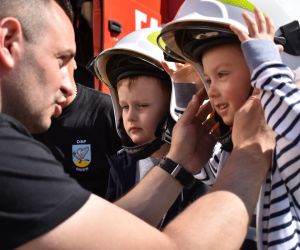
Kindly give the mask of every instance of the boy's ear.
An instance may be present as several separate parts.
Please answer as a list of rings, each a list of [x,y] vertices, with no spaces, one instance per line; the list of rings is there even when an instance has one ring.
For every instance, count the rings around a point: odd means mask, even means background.
[[[20,22],[16,19],[15,18],[7,17],[8,18],[3,18],[0,22],[0,61],[3,67],[12,68],[15,64],[15,62],[20,53],[21,45],[21,43],[23,39],[21,26]]]

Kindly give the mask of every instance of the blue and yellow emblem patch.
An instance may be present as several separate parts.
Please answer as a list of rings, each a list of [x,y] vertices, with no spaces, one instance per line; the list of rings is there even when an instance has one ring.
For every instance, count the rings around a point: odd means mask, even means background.
[[[75,145],[72,145],[72,158],[73,162],[76,166],[80,168],[84,168],[88,166],[90,164],[91,160],[91,145],[89,144],[79,144]]]

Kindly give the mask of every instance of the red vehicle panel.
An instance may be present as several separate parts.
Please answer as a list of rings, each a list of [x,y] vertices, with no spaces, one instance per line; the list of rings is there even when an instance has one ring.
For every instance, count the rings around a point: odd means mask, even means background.
[[[98,55],[103,50],[111,47],[125,35],[128,33],[141,28],[150,27],[155,27],[172,20],[175,14],[183,1],[184,0],[95,0],[91,1],[84,1],[89,7],[85,14],[85,15],[90,14],[91,16],[85,18],[90,21],[90,25],[92,33],[92,42],[93,51],[90,57]],[[86,59],[82,61],[82,58],[87,56],[87,53],[82,52],[76,59],[79,65],[86,65]],[[93,88],[94,87],[104,92],[108,92],[107,88],[97,81],[95,79]],[[84,43],[77,42],[79,50],[85,51],[86,39],[77,39],[80,40],[84,40]]]

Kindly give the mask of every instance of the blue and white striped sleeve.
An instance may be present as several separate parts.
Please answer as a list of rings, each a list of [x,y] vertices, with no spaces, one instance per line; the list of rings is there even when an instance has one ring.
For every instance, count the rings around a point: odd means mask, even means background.
[[[262,90],[261,97],[261,103],[262,103],[268,125],[273,129],[280,138],[283,138],[300,146],[300,91],[294,83],[294,74],[289,68],[282,63],[280,55],[277,49],[271,41],[260,39],[248,41],[242,44],[242,48],[251,71],[251,82],[252,86]]]
[[[212,157],[209,160],[201,170],[199,174],[194,175],[194,177],[209,186],[212,186],[215,182],[217,177],[225,162],[229,155],[229,153],[228,153],[223,150],[222,151],[221,144],[217,143],[214,148]]]

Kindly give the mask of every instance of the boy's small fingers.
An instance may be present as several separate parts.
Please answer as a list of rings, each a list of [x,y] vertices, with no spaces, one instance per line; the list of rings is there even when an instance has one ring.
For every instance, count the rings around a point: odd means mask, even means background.
[[[181,63],[175,63],[175,67],[178,69],[185,67],[185,64]]]
[[[273,36],[275,35],[275,28],[273,20],[268,16],[266,16],[266,17],[267,33]]]
[[[168,64],[166,62],[162,61],[161,64],[165,71],[171,76],[174,72],[174,70],[170,68]]]
[[[243,18],[248,28],[250,38],[251,37],[255,37],[258,32],[258,28],[256,22],[249,14],[244,12],[245,13],[242,13]]]
[[[243,42],[248,39],[248,35],[238,27],[234,25],[230,25],[230,28],[234,34],[236,34],[241,42]]]
[[[284,49],[283,45],[277,44],[276,45],[276,46],[279,52],[281,53],[285,50]]]
[[[266,32],[267,28],[266,27],[266,22],[265,17],[261,10],[260,9],[256,7],[254,11],[255,15],[256,23],[257,26],[259,31],[262,32]]]

